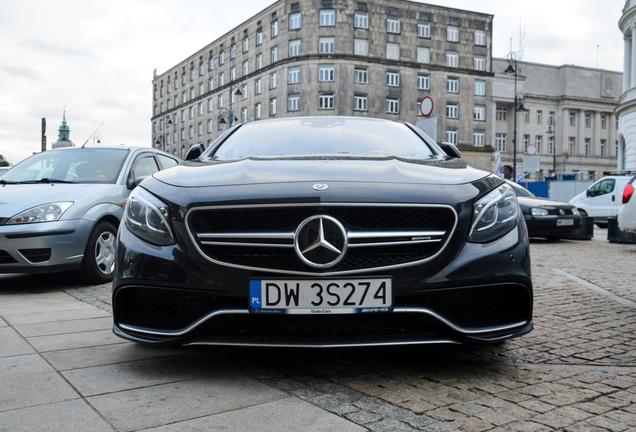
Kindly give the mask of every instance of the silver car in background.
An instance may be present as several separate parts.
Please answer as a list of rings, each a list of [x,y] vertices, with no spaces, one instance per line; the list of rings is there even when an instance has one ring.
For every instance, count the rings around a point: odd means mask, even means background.
[[[53,150],[39,153],[14,166],[0,178],[0,273],[43,273],[72,270],[77,270],[86,283],[104,283],[112,280],[115,261],[115,241],[118,228],[128,196],[140,181],[156,172],[176,165],[180,162],[178,158],[158,150],[142,147],[114,146],[101,146],[81,148],[73,147]]]

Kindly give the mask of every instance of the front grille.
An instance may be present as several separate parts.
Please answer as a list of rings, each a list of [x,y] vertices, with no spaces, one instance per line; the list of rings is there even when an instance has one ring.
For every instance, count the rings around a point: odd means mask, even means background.
[[[51,256],[51,248],[40,248],[38,249],[27,249],[19,250],[20,254],[21,254],[29,261],[33,263],[37,263],[44,262],[49,260]]]
[[[7,252],[3,250],[0,250],[0,264],[14,264],[18,262]]]
[[[555,216],[561,215],[560,210],[559,208],[547,208],[548,214],[549,215],[557,215]],[[573,215],[573,209],[571,208],[563,208],[564,212],[564,215]]]
[[[310,204],[312,205],[215,207],[197,208],[190,211],[186,220],[187,228],[203,255],[214,262],[260,270],[288,272],[333,273],[405,265],[430,259],[442,250],[452,234],[456,224],[456,214],[450,206],[416,206]],[[348,251],[339,263],[327,269],[315,269],[303,262],[297,255],[294,245],[296,229],[307,219],[318,215],[330,216],[340,222],[347,232],[349,243]]]

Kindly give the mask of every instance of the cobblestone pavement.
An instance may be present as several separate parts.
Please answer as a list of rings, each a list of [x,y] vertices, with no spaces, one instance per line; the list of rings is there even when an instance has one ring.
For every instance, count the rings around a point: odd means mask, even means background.
[[[283,350],[220,348],[198,349],[200,353],[259,380],[342,416],[373,431],[493,431],[636,431],[636,245],[609,244],[603,231],[597,231],[595,240],[549,242],[533,239],[531,246],[535,294],[534,329],[529,335],[497,345],[461,346],[435,346],[370,349],[318,350]],[[105,309],[110,307],[110,286],[74,287],[64,289],[71,295]]]

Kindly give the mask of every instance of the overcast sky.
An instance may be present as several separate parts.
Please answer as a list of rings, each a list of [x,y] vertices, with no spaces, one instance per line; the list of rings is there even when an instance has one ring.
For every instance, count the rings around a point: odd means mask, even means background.
[[[154,69],[160,74],[271,4],[273,0],[183,0],[179,2],[163,0],[111,0],[98,2],[82,0],[0,0],[0,153],[14,165],[40,148],[41,118],[47,118],[47,137],[49,145],[56,141],[64,107],[72,141],[81,146],[100,125],[101,142],[105,144],[125,144],[150,146],[152,99],[151,83]],[[493,56],[505,58],[511,47],[518,50],[520,27],[525,29],[524,60],[555,65],[569,64],[621,71],[623,63],[623,37],[617,26],[625,0],[430,0],[425,3],[494,14]]]

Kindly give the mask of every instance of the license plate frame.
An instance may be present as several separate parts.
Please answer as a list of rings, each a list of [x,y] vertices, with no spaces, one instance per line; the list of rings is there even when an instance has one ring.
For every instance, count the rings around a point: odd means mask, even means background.
[[[312,315],[323,314],[346,314],[392,312],[394,303],[393,277],[370,277],[368,278],[331,278],[327,279],[301,278],[253,278],[249,280],[248,295],[249,313],[300,314]]]

